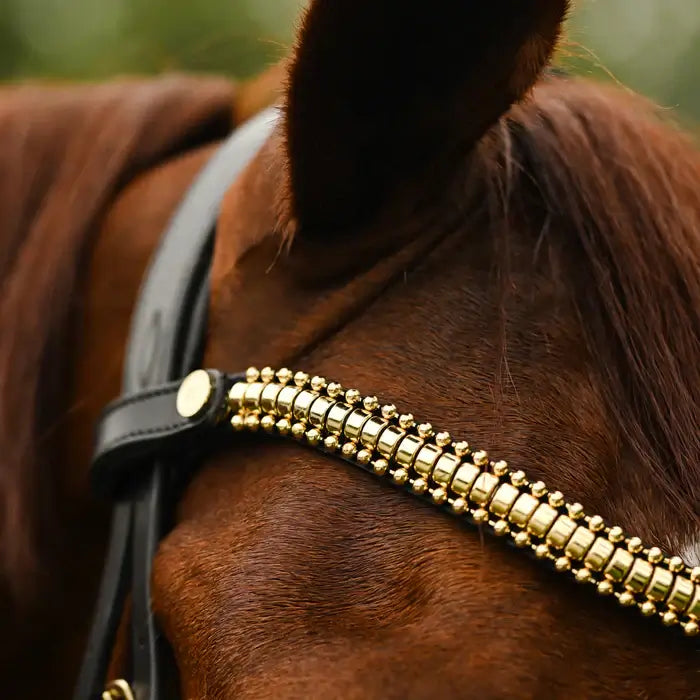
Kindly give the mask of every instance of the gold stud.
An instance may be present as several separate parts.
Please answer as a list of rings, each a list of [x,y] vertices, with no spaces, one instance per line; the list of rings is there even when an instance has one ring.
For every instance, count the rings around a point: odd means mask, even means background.
[[[187,419],[193,419],[202,415],[210,404],[214,390],[212,378],[206,370],[199,369],[189,374],[181,383],[176,396],[176,410],[181,417]]]
[[[678,623],[678,618],[677,614],[672,611],[668,611],[663,615],[662,620],[664,625],[669,627],[674,625]]]
[[[569,505],[567,509],[570,517],[575,520],[581,519],[585,514],[583,505],[579,503],[574,503]]]
[[[614,543],[620,543],[624,538],[624,532],[620,526],[614,526],[609,530],[608,537],[609,540]]]
[[[429,423],[423,423],[418,426],[418,436],[424,439],[430,438],[433,434],[433,426]]]
[[[643,616],[648,617],[653,616],[656,612],[656,606],[650,601],[646,601],[640,605],[640,610]]]
[[[685,635],[689,637],[693,637],[697,636],[700,632],[700,626],[694,621],[690,621],[684,624],[684,631]]]
[[[249,413],[245,418],[245,425],[246,429],[254,432],[258,430],[260,426],[260,420],[258,416],[254,413]]]
[[[428,484],[426,480],[422,478],[419,478],[414,480],[412,487],[413,492],[417,494],[425,494],[428,488]]]
[[[408,480],[408,473],[406,469],[400,468],[394,472],[392,477],[394,482],[400,485],[404,485]]]
[[[294,382],[297,387],[301,388],[305,387],[310,378],[308,374],[304,372],[300,371],[294,375]]]
[[[636,601],[634,595],[626,590],[625,592],[621,593],[618,599],[619,603],[624,607],[629,607],[635,605]]]
[[[514,542],[517,547],[522,548],[527,547],[530,543],[530,537],[527,532],[521,531],[516,534],[514,538]]]
[[[605,524],[603,519],[600,515],[595,515],[590,518],[589,523],[589,529],[594,532],[600,531],[604,528]]]
[[[402,429],[407,430],[414,426],[415,422],[414,418],[412,414],[402,414],[399,418],[399,425]]]
[[[512,473],[511,476],[511,482],[514,486],[519,487],[526,485],[526,476],[524,472],[520,470],[517,471]]]
[[[627,547],[628,551],[632,553],[638,553],[642,551],[643,547],[642,540],[638,537],[633,537],[628,540]]]
[[[376,410],[379,406],[379,402],[376,396],[368,396],[364,398],[363,403],[365,410],[372,412]]]
[[[287,368],[281,368],[276,374],[278,380],[280,384],[286,385],[292,380],[293,376],[292,372]]]
[[[359,403],[361,399],[361,395],[359,391],[355,389],[350,389],[345,392],[345,398],[348,404],[353,405]]]
[[[685,566],[684,560],[678,556],[673,556],[669,561],[669,568],[671,572],[678,573],[682,572],[684,570]]]
[[[649,549],[647,557],[650,563],[661,563],[664,558],[663,552],[657,547],[653,547]]]
[[[272,432],[275,427],[275,418],[270,415],[265,415],[260,422],[261,427],[267,432]]]
[[[380,476],[385,475],[389,467],[389,462],[385,459],[378,459],[373,463],[373,467],[374,473]]]
[[[333,435],[325,437],[324,444],[325,448],[331,451],[334,451],[338,449],[339,443],[337,436]]]
[[[249,383],[253,383],[257,381],[260,377],[260,373],[258,369],[254,367],[249,367],[246,371],[246,381]]]
[[[355,444],[351,442],[348,442],[343,445],[341,450],[343,455],[346,457],[352,457],[357,453],[357,448]]]
[[[549,494],[548,501],[549,505],[554,508],[559,508],[565,505],[565,500],[563,494],[559,491],[554,491]]]
[[[440,505],[444,504],[447,500],[447,492],[441,488],[437,488],[432,491],[432,500],[436,505]]]
[[[489,458],[488,454],[485,450],[480,450],[473,453],[473,463],[477,466],[484,466],[488,464]]]
[[[312,389],[317,392],[321,392],[326,385],[326,378],[319,376],[314,376],[311,380],[310,384]]]
[[[479,524],[483,524],[487,522],[489,517],[488,512],[484,509],[477,509],[473,514],[473,519],[475,523]]]
[[[467,509],[467,504],[466,500],[462,498],[458,498],[453,501],[452,506],[454,512],[458,514],[464,513]]]
[[[585,568],[581,568],[577,570],[575,575],[576,581],[583,584],[588,583],[592,580],[592,575],[589,569]]]
[[[292,425],[291,429],[291,433],[293,437],[297,439],[301,439],[304,435],[306,431],[305,424],[298,422]]]
[[[494,531],[495,535],[501,537],[505,536],[509,532],[510,528],[508,523],[504,520],[498,520],[494,525]]]
[[[291,429],[291,424],[289,420],[284,418],[277,421],[276,426],[278,432],[283,436],[288,435]]]
[[[326,390],[330,398],[337,398],[343,393],[343,389],[341,384],[334,382],[330,382],[327,386]]]
[[[605,580],[598,583],[597,588],[598,593],[603,596],[607,596],[611,595],[614,591],[614,585],[609,581]]]
[[[230,421],[232,427],[237,433],[243,430],[245,426],[245,422],[243,417],[239,414],[235,414]]]
[[[538,481],[530,485],[531,491],[533,496],[537,498],[541,498],[545,496],[547,492],[547,487],[543,481]]]
[[[493,472],[496,476],[503,477],[507,475],[509,470],[508,463],[502,460],[495,463],[493,467]]]
[[[266,367],[261,370],[260,374],[260,378],[263,382],[267,384],[275,380],[275,374],[274,370],[270,367]]]
[[[387,420],[391,420],[397,415],[397,411],[396,406],[392,404],[388,404],[383,406],[381,410],[382,417]]]
[[[548,557],[550,553],[549,548],[546,544],[539,544],[535,550],[535,554],[538,559],[544,559]]]
[[[358,462],[362,465],[366,465],[370,463],[372,455],[369,450],[360,450],[357,454],[356,458]]]
[[[560,572],[568,571],[571,567],[571,561],[566,557],[559,557],[555,562],[555,569]]]
[[[465,456],[469,453],[469,443],[465,441],[459,441],[454,444],[454,448],[455,455],[461,458]]]
[[[436,444],[440,447],[446,447],[450,445],[452,440],[449,432],[444,431],[439,433],[435,436],[435,440]]]
[[[700,583],[700,566],[696,566],[691,570],[690,577],[692,582],[695,583]]]
[[[321,440],[321,434],[319,430],[315,428],[313,428],[306,433],[306,438],[308,443],[313,446],[317,446]]]

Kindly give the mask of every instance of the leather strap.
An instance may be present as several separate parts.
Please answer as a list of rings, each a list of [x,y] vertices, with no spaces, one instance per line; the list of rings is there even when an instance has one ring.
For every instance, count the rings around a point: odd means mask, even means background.
[[[151,422],[153,440],[136,439],[136,431],[149,426],[147,412],[126,410],[138,404],[127,396],[177,380],[200,364],[208,303],[208,278],[216,219],[223,195],[268,138],[276,121],[277,110],[270,108],[239,128],[215,155],[189,191],[167,229],[147,273],[134,314],[124,365],[123,392],[126,398],[109,413],[99,432],[97,462],[104,467],[94,473],[106,475],[95,482],[100,493],[110,493],[135,475],[136,464],[142,477],[135,495],[115,508],[108,552],[92,630],[74,696],[75,700],[101,699],[109,660],[131,575],[132,613],[132,657],[131,680],[136,700],[163,700],[164,643],[155,625],[150,605],[150,579],[152,558],[169,522],[165,506],[170,473],[182,467],[181,459],[160,452],[169,422]],[[161,388],[152,395],[152,400],[162,399],[159,416],[172,416],[172,389]],[[178,422],[174,419],[171,430],[177,431]]]

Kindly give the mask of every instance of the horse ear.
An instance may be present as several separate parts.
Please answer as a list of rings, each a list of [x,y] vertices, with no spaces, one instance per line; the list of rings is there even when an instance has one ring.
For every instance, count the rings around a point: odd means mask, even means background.
[[[285,126],[291,213],[307,236],[342,229],[369,217],[400,182],[423,175],[438,156],[464,156],[486,130],[531,88],[553,53],[570,0],[313,0],[303,20],[290,70],[286,99]]]

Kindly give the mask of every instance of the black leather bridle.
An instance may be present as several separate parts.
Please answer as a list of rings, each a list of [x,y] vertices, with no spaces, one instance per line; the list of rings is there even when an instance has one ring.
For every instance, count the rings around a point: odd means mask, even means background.
[[[130,410],[109,412],[109,420],[102,421],[98,438],[97,459],[93,469],[94,485],[100,494],[120,497],[114,508],[108,552],[87,648],[73,700],[92,700],[103,697],[105,678],[127,593],[131,592],[131,653],[129,673],[135,700],[162,700],[166,688],[164,676],[166,645],[154,622],[150,600],[151,565],[158,543],[168,528],[167,494],[177,486],[176,475],[183,472],[182,450],[177,458],[164,456],[154,447],[167,432],[153,431],[152,420],[155,414],[162,427],[178,421],[176,416],[168,423],[173,404],[163,393],[162,409],[153,414],[153,402],[142,412],[136,402],[125,401]],[[190,189],[163,236],[140,291],[129,336],[123,374],[122,395],[129,396],[183,377],[200,364],[206,330],[209,295],[209,276],[216,221],[224,194],[269,136],[277,120],[277,111],[270,108],[237,129],[218,151]],[[108,452],[108,458],[98,459],[101,452]]]

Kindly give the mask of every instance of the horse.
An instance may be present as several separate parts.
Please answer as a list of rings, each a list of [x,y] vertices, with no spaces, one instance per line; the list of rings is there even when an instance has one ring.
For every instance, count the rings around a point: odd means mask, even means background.
[[[700,418],[700,155],[692,139],[644,100],[621,90],[547,72],[569,9],[568,0],[439,0],[430,6],[387,0],[312,0],[300,26],[275,133],[225,195],[217,227],[204,365],[232,370],[249,365],[298,368],[377,395],[499,455],[657,549],[684,553],[685,565],[697,565]],[[400,492],[294,442],[273,442],[255,433],[207,460],[190,481],[177,507],[176,523],[153,561],[152,607],[176,661],[182,697],[516,698],[699,698],[696,653],[689,643],[570,583]],[[123,350],[141,277],[167,219],[227,125],[190,108],[187,128],[130,157],[100,194],[82,202],[71,182],[85,175],[84,151],[68,149],[62,196],[54,205],[55,240],[46,221],[32,221],[31,236],[4,244],[0,372],[5,609],[23,611],[2,658],[23,661],[7,681],[11,696],[38,697],[47,678],[54,695],[69,694],[99,575],[108,509],[88,494],[91,435],[102,407],[118,393]],[[41,681],[27,674],[36,619],[62,645]],[[126,640],[115,648],[113,671],[120,675]],[[32,561],[50,574],[32,582]],[[26,229],[26,208],[14,218],[18,231]],[[178,111],[163,103],[148,119]]]

